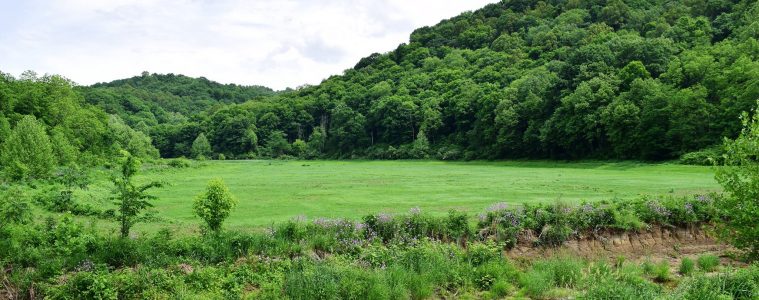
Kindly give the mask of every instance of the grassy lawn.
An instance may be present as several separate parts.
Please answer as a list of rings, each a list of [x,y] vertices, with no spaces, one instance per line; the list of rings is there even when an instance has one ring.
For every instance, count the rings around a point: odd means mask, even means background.
[[[191,209],[193,197],[203,189],[210,178],[221,177],[241,202],[226,225],[236,228],[254,227],[284,221],[297,216],[359,218],[365,214],[379,212],[405,212],[414,207],[420,207],[424,211],[442,213],[454,208],[476,213],[497,202],[518,203],[552,202],[557,200],[569,202],[608,200],[637,197],[641,195],[690,194],[719,190],[710,168],[669,164],[646,164],[630,162],[590,162],[572,163],[550,162],[451,162],[429,161],[208,161],[198,167],[145,171],[138,180],[162,180],[170,185],[154,192],[160,199],[155,204],[160,216],[180,228],[195,227],[199,220],[194,217]],[[93,187],[98,194],[107,193],[110,184],[102,180]],[[153,226],[149,223],[137,227],[148,230]]]

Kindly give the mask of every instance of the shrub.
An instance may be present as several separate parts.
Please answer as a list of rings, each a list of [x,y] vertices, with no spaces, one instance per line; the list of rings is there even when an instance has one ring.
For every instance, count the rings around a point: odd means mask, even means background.
[[[759,163],[756,158],[759,153],[759,113],[755,112],[750,118],[748,113],[744,112],[741,117],[743,128],[738,138],[733,141],[725,140],[724,146],[725,150],[725,166],[717,169],[716,178],[728,195],[719,201],[719,206],[726,217],[723,221],[724,227],[722,234],[736,247],[747,251],[750,257],[759,258],[759,232],[756,228],[756,221],[759,217],[759,211],[757,207],[759,196]]]
[[[661,261],[661,262],[655,265],[653,269],[653,272],[652,276],[655,281],[660,283],[667,282],[671,280],[670,269],[669,263],[666,261]]]
[[[708,272],[712,272],[716,270],[720,263],[719,258],[717,256],[709,254],[704,254],[706,255],[702,255],[697,258],[697,263],[699,267],[702,271]]]
[[[641,264],[641,268],[644,274],[650,276],[651,276],[654,274],[655,270],[655,264],[649,260],[648,259]]]
[[[61,288],[51,290],[51,299],[68,299],[75,294],[77,299],[118,299],[118,293],[110,281],[109,273],[100,271],[102,272],[79,272],[74,274]]]
[[[171,159],[167,161],[167,165],[170,167],[175,168],[187,168],[191,166],[191,162],[187,159],[183,158],[174,158],[176,159]]]
[[[208,184],[204,192],[196,196],[193,206],[196,215],[205,221],[206,224],[211,231],[218,233],[224,221],[230,214],[232,209],[237,205],[237,201],[231,194],[222,179],[213,179]]]
[[[7,190],[0,187],[0,228],[7,224],[23,224],[28,222],[32,219],[31,208],[23,191],[17,187],[13,187]]]
[[[716,164],[720,165],[720,164],[724,163],[722,156],[725,152],[724,148],[720,145],[707,148],[697,151],[686,153],[681,156],[679,160],[680,164],[693,165],[711,166]]]
[[[449,235],[457,240],[465,239],[471,236],[471,231],[466,213],[453,210],[448,212],[448,217],[446,221],[446,227]]]
[[[685,257],[687,258],[683,258],[680,264],[679,269],[679,273],[682,275],[687,276],[692,274],[695,268],[695,264],[693,260],[689,258]]]

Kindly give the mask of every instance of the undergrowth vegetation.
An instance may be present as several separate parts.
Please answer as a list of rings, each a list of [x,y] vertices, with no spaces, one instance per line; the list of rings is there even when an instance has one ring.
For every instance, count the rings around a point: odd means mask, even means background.
[[[532,246],[554,246],[587,231],[617,231],[643,229],[649,226],[698,226],[720,218],[714,202],[717,195],[690,197],[652,198],[611,203],[596,203],[573,206],[562,204],[509,207],[498,203],[480,215],[476,223],[465,213],[454,211],[445,216],[430,215],[415,209],[404,215],[374,214],[357,221],[342,219],[298,219],[272,226],[259,233],[228,231],[209,232],[199,235],[180,235],[165,229],[155,234],[122,238],[99,231],[97,218],[88,224],[78,221],[70,214],[38,220],[18,218],[0,225],[0,262],[4,267],[1,280],[6,284],[3,293],[20,298],[42,296],[52,299],[226,298],[289,299],[423,299],[435,297],[454,298],[498,298],[518,295],[534,298],[559,298],[569,296],[585,299],[690,299],[708,285],[710,294],[731,296],[735,299],[750,299],[758,294],[759,266],[738,270],[717,267],[720,259],[704,256],[697,259],[698,269],[681,266],[679,274],[672,273],[667,262],[652,262],[641,265],[619,259],[613,265],[566,256],[530,261],[508,259],[504,251],[516,245],[518,236],[531,233],[537,237]],[[2,206],[3,213],[8,215],[17,204]]]

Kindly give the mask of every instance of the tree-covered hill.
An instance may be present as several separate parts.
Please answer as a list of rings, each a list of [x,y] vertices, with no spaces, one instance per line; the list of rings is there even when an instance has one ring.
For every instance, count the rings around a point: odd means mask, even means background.
[[[320,84],[258,101],[217,108],[179,126],[153,134],[154,140],[189,145],[200,132],[207,134],[215,152],[236,156],[263,154],[325,155],[332,157],[366,157],[397,158],[434,156],[445,159],[470,158],[600,158],[667,159],[719,143],[723,136],[734,137],[740,129],[739,112],[751,110],[759,96],[759,6],[756,1],[699,0],[691,1],[636,1],[504,1],[413,31],[409,42],[388,53],[370,55],[339,76],[333,76]],[[165,155],[188,155],[190,150],[166,151],[159,145]]]
[[[753,109],[759,96],[759,5],[756,0],[675,0],[519,1],[505,0],[414,31],[409,42],[386,54],[371,54],[340,75],[330,77],[318,85],[280,92],[257,86],[222,85],[203,78],[150,74],[73,89],[87,103],[121,117],[127,124],[148,135],[163,157],[194,156],[198,154],[236,158],[268,156],[399,158],[480,159],[537,158],[578,159],[582,158],[666,160],[719,144],[723,137],[736,137],[740,129],[739,113]]]
[[[86,103],[81,95],[75,89],[72,82],[63,77],[55,75],[38,76],[35,72],[27,71],[18,78],[0,72],[0,181],[5,177],[13,179],[30,179],[49,178],[59,166],[73,167],[79,165],[89,166],[101,164],[110,160],[124,150],[140,158],[157,158],[159,154],[148,136],[131,128],[119,116],[107,114],[99,107]]]
[[[141,76],[137,76],[105,83],[100,83],[87,87],[78,88],[89,103],[97,105],[103,108],[109,113],[116,114],[122,117],[132,126],[153,126],[163,123],[181,123],[191,116],[215,105],[223,104],[239,103],[272,95],[276,93],[269,88],[261,86],[245,86],[233,84],[223,84],[209,80],[203,77],[193,78],[182,75],[168,74],[150,74],[144,71]]]

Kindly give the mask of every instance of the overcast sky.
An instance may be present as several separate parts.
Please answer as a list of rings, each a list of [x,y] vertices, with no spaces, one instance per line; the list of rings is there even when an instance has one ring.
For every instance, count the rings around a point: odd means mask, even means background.
[[[83,85],[135,76],[142,72],[183,74],[195,77],[201,76],[224,83],[257,84],[279,89],[307,84],[318,84],[322,79],[354,66],[359,59],[375,52],[388,52],[407,40],[414,28],[434,24],[468,10],[475,10],[495,0],[241,0],[0,0],[0,71],[17,76],[25,70],[63,75]]]

